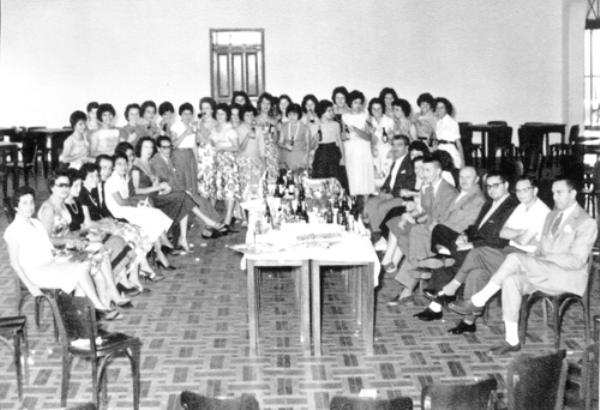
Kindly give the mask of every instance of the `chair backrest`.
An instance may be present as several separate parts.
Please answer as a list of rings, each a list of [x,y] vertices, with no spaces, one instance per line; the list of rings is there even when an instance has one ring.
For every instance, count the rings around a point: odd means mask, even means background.
[[[473,384],[463,385],[435,385],[425,386],[422,391],[421,398],[421,410],[491,410],[496,408],[496,399],[497,381],[494,379],[487,379]]]
[[[562,408],[563,403],[567,369],[567,365],[564,349],[557,352],[542,356],[533,356],[521,355],[511,361],[508,368],[506,384],[507,384],[508,406],[509,410],[527,410],[531,409],[544,410],[550,410]]]
[[[569,138],[568,140],[570,144],[576,143],[575,142],[579,136],[580,129],[579,125],[572,125],[569,132]]]
[[[461,143],[469,145],[472,144],[472,140],[473,134],[472,129],[470,128],[472,124],[471,122],[459,122],[459,131],[461,138]]]
[[[500,120],[494,120],[492,121],[488,121],[487,124],[491,126],[497,126],[504,127],[508,126],[508,123],[506,121]]]
[[[192,410],[259,410],[259,406],[257,400],[253,395],[243,394],[239,397],[230,399],[221,399],[211,398],[188,391],[183,391],[180,396],[180,402],[183,409]]]
[[[59,314],[58,327],[60,340],[63,346],[76,339],[89,339],[92,351],[95,351],[95,340],[98,332],[96,320],[95,311],[90,302],[86,297],[76,297],[61,291],[56,294],[56,302]]]
[[[330,406],[330,410],[413,410],[413,403],[411,398],[405,397],[398,397],[393,399],[387,400],[354,397],[336,396],[331,401]]]

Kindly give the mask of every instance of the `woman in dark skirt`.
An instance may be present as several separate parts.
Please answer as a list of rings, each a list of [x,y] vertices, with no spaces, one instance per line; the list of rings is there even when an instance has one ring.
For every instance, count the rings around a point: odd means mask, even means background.
[[[318,136],[319,144],[314,156],[312,177],[317,178],[337,178],[341,183],[340,161],[342,157],[340,149],[341,143],[341,129],[339,123],[334,120],[334,115],[333,105],[330,101],[322,100],[317,104],[316,113],[320,120],[319,125]]]

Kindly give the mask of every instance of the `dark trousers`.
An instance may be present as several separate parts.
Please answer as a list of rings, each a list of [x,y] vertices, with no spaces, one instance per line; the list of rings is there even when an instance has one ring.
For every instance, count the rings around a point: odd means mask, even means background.
[[[389,233],[389,229],[387,226],[387,222],[393,218],[401,215],[406,212],[406,208],[404,206],[400,206],[394,208],[387,213],[384,218],[379,227],[380,229],[381,235],[386,238],[388,237]]]
[[[437,245],[443,246],[448,249],[453,256],[457,253],[456,240],[460,234],[460,233],[454,231],[446,226],[442,224],[437,224],[432,231],[431,242],[431,249],[433,253],[437,253]]]

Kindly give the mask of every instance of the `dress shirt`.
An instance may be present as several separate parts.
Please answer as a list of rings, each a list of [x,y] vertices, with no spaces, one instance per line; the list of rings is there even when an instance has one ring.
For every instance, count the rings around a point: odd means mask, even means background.
[[[520,230],[524,229],[529,231],[531,230],[536,233],[535,238],[538,242],[540,240],[546,218],[550,211],[546,204],[538,198],[536,198],[534,203],[527,209],[526,205],[522,203],[519,204],[511,214],[504,226],[508,228]],[[534,252],[536,248],[536,245],[521,245],[512,239],[508,244],[529,253]]]

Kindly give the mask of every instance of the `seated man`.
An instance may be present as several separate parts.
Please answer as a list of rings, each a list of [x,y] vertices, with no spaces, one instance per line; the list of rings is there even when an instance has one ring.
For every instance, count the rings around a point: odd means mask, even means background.
[[[546,219],[539,244],[533,253],[510,253],[483,289],[464,301],[452,303],[448,306],[459,315],[480,315],[488,300],[501,289],[503,318],[505,325],[505,342],[491,349],[493,353],[500,355],[521,349],[518,332],[518,325],[522,296],[539,290],[551,294],[558,294],[569,292],[581,295],[585,292],[588,280],[588,258],[597,235],[598,225],[576,202],[577,190],[573,181],[565,177],[558,177],[552,185],[553,197],[556,209],[551,212]]]
[[[415,175],[411,160],[408,154],[409,139],[404,135],[395,135],[392,140],[391,153],[394,159],[394,161],[384,182],[379,195],[369,198],[365,205],[365,215],[368,219],[373,232],[379,232],[381,223],[386,214],[393,208],[402,205],[404,201],[400,197],[401,190],[409,189],[412,190],[415,184]],[[382,239],[383,243],[386,240]]]
[[[440,219],[453,202],[457,194],[456,190],[441,177],[442,171],[441,164],[437,160],[429,158],[423,161],[423,177],[426,184],[420,194],[420,206],[398,217],[392,219],[387,223],[390,230],[388,246],[393,246],[398,248],[400,252],[407,256],[401,266],[395,278],[403,287],[402,292],[387,304],[392,306],[411,295],[417,281],[414,274],[414,270],[418,257],[419,237],[427,236],[431,229],[431,224]],[[411,253],[410,247],[414,248]]]
[[[426,296],[432,298],[431,304],[421,314],[423,320],[441,319],[442,315],[442,304],[453,297],[460,286],[465,283],[464,298],[467,299],[481,289],[501,264],[509,253],[518,252],[530,253],[534,251],[541,235],[545,220],[550,210],[537,196],[538,192],[536,181],[529,177],[521,177],[516,184],[516,194],[520,203],[514,210],[500,231],[499,237],[510,241],[507,247],[499,248],[484,246],[472,249],[467,255],[453,280],[444,286],[440,292],[434,292],[425,291]],[[448,330],[454,334],[459,334],[476,331],[475,317],[465,317],[458,325]]]

